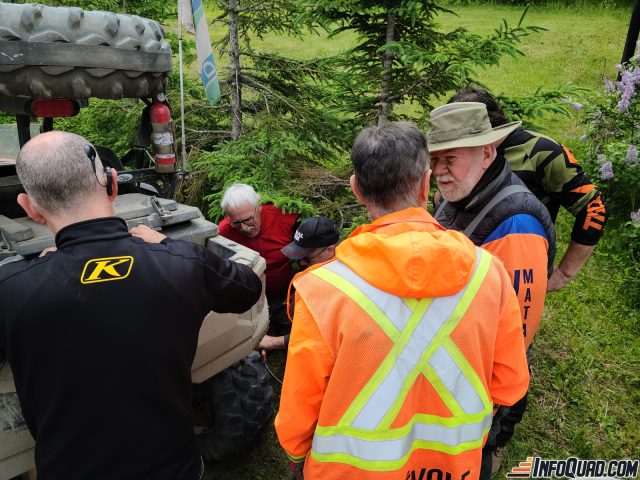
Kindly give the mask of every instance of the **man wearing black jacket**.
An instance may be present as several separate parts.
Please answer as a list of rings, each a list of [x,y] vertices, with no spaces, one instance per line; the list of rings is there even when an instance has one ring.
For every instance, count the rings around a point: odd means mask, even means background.
[[[259,298],[262,283],[250,268],[221,258],[206,249],[187,242],[172,240],[140,226],[129,233],[124,221],[115,217],[113,203],[117,193],[117,173],[103,166],[92,145],[78,135],[52,131],[38,136],[24,146],[15,165],[26,192],[17,199],[32,220],[46,225],[55,235],[57,250],[36,259],[14,261],[0,268],[0,358],[6,356],[11,365],[24,417],[36,441],[36,464],[40,479],[104,479],[199,479],[203,471],[193,432],[191,369],[201,324],[208,311],[239,313],[248,310]]]

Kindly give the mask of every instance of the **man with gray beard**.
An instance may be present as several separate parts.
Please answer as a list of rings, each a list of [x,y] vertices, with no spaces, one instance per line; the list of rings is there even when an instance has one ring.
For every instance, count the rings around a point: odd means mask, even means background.
[[[519,126],[520,121],[492,128],[486,106],[478,102],[454,102],[435,109],[431,113],[427,136],[433,173],[439,190],[444,200],[433,215],[442,226],[463,232],[472,242],[501,259],[511,279],[520,304],[523,334],[526,348],[530,346],[542,318],[548,277],[552,273],[555,250],[555,231],[548,210],[512,171],[504,157],[497,153],[496,144]],[[480,480],[488,480],[499,464],[499,456],[493,454],[511,438],[515,424],[521,419],[526,403],[526,396],[511,408],[498,408],[483,454],[483,467]],[[512,411],[519,413],[510,426],[509,435],[501,435],[500,419]]]

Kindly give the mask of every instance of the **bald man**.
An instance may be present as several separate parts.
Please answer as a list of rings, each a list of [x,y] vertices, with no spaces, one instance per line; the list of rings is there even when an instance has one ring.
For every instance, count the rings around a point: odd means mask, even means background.
[[[142,226],[128,232],[126,222],[114,216],[114,203],[117,193],[117,172],[103,165],[93,145],[79,135],[52,131],[35,137],[22,148],[15,167],[26,192],[17,199],[32,220],[45,225],[55,234],[56,250],[38,258],[11,262],[0,267],[0,360],[6,357],[10,363],[25,420],[36,441],[36,465],[40,479],[155,479],[200,479],[203,469],[194,438],[190,368],[194,357],[201,323],[208,311],[242,313],[259,300],[261,281],[250,268],[221,258],[204,248],[188,242],[173,240]]]

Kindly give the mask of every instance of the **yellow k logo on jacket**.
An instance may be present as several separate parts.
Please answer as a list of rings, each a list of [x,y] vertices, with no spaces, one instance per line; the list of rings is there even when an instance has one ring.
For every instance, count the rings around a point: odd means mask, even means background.
[[[133,266],[134,260],[133,256],[121,256],[119,257],[109,257],[92,259],[86,262],[80,278],[82,284],[88,284],[118,280],[122,280],[128,277]]]

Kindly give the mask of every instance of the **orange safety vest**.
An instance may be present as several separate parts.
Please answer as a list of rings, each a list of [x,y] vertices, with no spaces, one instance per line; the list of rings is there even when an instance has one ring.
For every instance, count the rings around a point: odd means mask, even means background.
[[[370,239],[379,256],[359,258],[353,253],[369,241],[366,236],[351,244],[348,238],[338,249],[338,259],[313,269],[296,279],[296,308],[279,413],[275,425],[281,444],[289,456],[298,461],[306,457],[305,479],[455,479],[471,480],[479,477],[481,450],[491,423],[493,403],[510,405],[521,398],[529,384],[517,302],[506,272],[491,255],[476,248],[459,233],[439,231],[429,214],[412,209],[388,217],[379,231],[400,233],[394,238],[385,235]],[[442,282],[448,268],[450,278],[463,278],[451,294],[416,297],[398,295],[380,288],[388,277],[388,284],[402,285],[390,277],[421,261],[425,270],[407,271],[407,284],[416,289],[423,282],[426,293],[432,290],[428,283]],[[360,275],[362,262],[380,262],[377,279],[367,267],[366,280]],[[408,216],[420,224],[395,228],[393,223]],[[442,273],[428,268],[441,263]],[[419,240],[425,249],[411,248]],[[449,260],[459,267],[455,273]],[[412,258],[402,258],[403,250]],[[416,238],[414,229],[423,230]],[[408,234],[406,246],[402,234]]]

